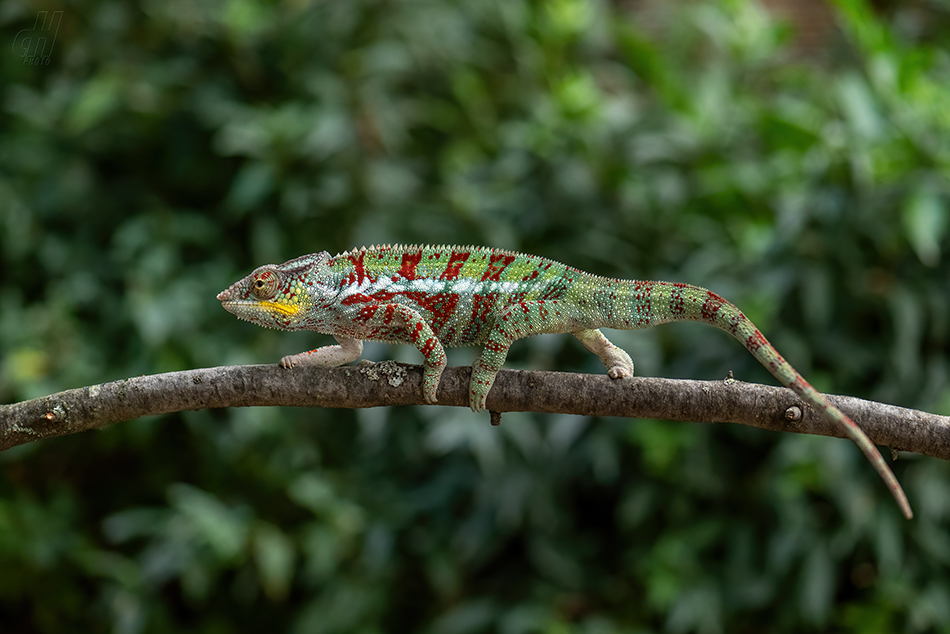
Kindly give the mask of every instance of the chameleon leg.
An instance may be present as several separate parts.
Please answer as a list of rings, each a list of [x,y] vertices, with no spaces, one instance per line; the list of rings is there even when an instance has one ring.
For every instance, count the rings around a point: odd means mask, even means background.
[[[443,347],[437,336],[423,316],[415,310],[400,304],[389,304],[381,306],[382,315],[392,314],[405,325],[406,341],[415,346],[422,354],[424,358],[423,394],[427,403],[437,403],[437,391],[442,373],[447,363],[446,355]]]
[[[599,329],[589,329],[571,333],[590,351],[599,357],[606,367],[611,378],[615,379],[632,377],[634,373],[634,365],[629,355],[622,349],[611,343],[602,333]]]
[[[443,347],[436,335],[420,313],[406,306],[398,304],[380,304],[372,307],[368,312],[371,316],[361,323],[369,333],[383,329],[392,332],[392,327],[401,325],[398,338],[415,346],[424,355],[423,395],[428,403],[437,402],[436,394],[442,373],[447,363],[446,355]],[[284,357],[280,361],[281,367],[290,368],[299,365],[311,365],[338,366],[358,359],[362,351],[362,340],[335,336],[340,345],[325,346],[311,351]],[[366,339],[376,338],[371,334]]]
[[[318,365],[334,367],[348,363],[359,358],[363,348],[361,340],[336,336],[339,345],[330,345],[302,353],[282,357],[279,364],[285,368],[291,368],[295,366],[303,366]]]
[[[561,318],[557,301],[536,300],[514,304],[498,315],[490,331],[482,353],[472,365],[472,377],[470,385],[470,407],[474,412],[484,411],[488,394],[494,382],[497,373],[504,363],[511,344],[515,340],[539,333],[551,332],[552,326],[558,323]]]

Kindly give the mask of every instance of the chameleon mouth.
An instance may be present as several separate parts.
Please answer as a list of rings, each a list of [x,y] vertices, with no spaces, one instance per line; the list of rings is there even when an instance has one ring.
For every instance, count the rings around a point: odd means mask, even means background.
[[[271,301],[229,300],[223,292],[216,297],[222,302],[222,307],[242,319],[251,320],[253,313],[260,311],[268,313],[277,313],[288,317],[296,315],[299,311],[300,307],[296,305],[292,305],[282,304]]]

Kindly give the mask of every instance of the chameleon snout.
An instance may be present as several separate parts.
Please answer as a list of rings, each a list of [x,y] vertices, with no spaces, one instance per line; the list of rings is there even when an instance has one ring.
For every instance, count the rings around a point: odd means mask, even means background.
[[[233,287],[226,289],[217,294],[216,299],[223,302],[231,300],[233,292]]]

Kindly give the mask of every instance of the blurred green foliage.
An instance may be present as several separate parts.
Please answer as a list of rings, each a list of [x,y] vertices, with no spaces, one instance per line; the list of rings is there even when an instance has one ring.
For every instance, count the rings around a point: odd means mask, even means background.
[[[37,11],[65,11],[48,64],[28,64],[14,46],[0,57],[0,400],[10,402],[137,374],[275,359],[326,342],[325,336],[267,332],[232,319],[213,295],[259,264],[376,242],[474,243],[528,250],[604,275],[685,281],[710,287],[738,304],[818,388],[940,412],[950,411],[948,208],[950,197],[950,65],[944,2],[878,15],[858,0],[836,2],[839,37],[819,60],[795,56],[790,30],[750,2],[662,3],[639,13],[607,0],[433,0],[306,2],[148,0],[138,4],[101,0],[83,3],[0,5],[4,42],[31,28]],[[950,632],[950,469],[940,460],[910,456],[894,465],[918,515],[906,523],[857,449],[845,441],[772,434],[745,428],[520,414],[494,428],[468,412],[431,407],[359,411],[264,409],[187,412],[16,448],[0,456],[0,632],[112,631],[120,634],[235,631],[501,633]],[[645,375],[773,381],[738,344],[707,326],[674,325],[643,333],[614,333]],[[570,337],[539,337],[516,344],[510,366],[603,372]],[[419,361],[412,349],[370,346],[367,357]],[[473,351],[450,352],[450,363],[470,363]]]

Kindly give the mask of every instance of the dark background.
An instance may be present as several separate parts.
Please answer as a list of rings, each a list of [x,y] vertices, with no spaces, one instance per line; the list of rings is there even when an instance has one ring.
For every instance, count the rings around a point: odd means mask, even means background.
[[[223,312],[214,295],[261,264],[378,242],[483,244],[538,253],[601,275],[682,281],[708,287],[738,304],[817,389],[948,413],[950,128],[950,16],[945,2],[820,5],[818,39],[754,2],[634,3],[573,0],[143,1],[139,2],[0,3],[0,401],[11,402],[130,376],[226,364],[265,363],[331,341],[317,334],[265,331]],[[907,523],[860,452],[846,440],[776,434],[737,426],[508,414],[500,429],[461,408],[415,407],[361,411],[263,408],[189,412],[117,424],[107,430],[36,443],[0,453],[0,632],[162,632],[697,633],[950,631],[950,470],[943,460],[907,455],[893,465],[918,516]],[[612,333],[645,376],[775,382],[737,342],[709,326],[675,323],[651,331]],[[602,365],[569,336],[543,336],[515,344],[508,366],[603,373]],[[63,11],[54,42],[44,51],[22,47],[39,11]],[[373,345],[365,357],[420,362],[413,348]],[[450,351],[451,365],[469,364],[475,350]]]

